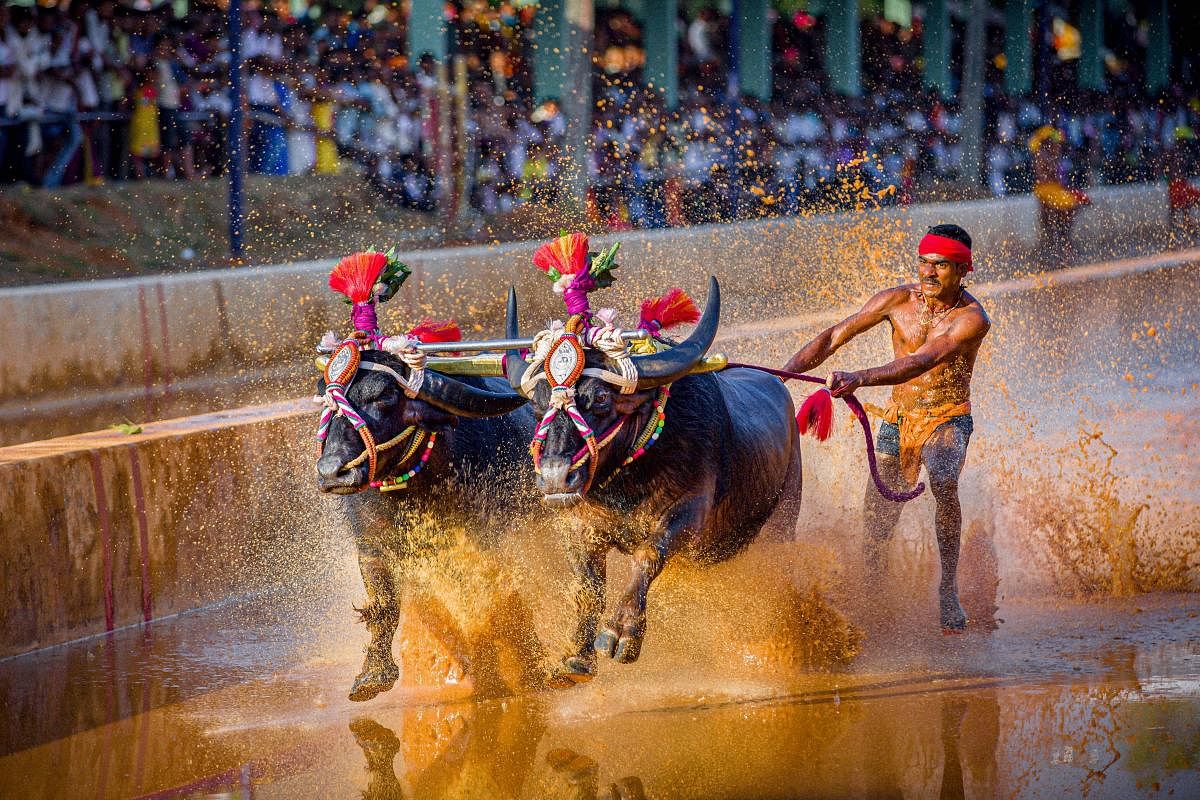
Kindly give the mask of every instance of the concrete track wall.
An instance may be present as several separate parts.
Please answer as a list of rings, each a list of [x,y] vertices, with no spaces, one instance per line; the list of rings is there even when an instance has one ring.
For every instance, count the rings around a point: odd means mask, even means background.
[[[304,262],[277,266],[0,290],[0,338],[17,357],[0,360],[0,407],[22,412],[48,406],[63,406],[88,393],[158,394],[197,377],[277,365],[305,357],[325,329],[345,327],[346,309],[324,286],[332,262]],[[990,276],[1027,256],[1038,234],[1035,200],[1028,197],[886,209],[866,214],[773,219],[756,222],[620,234],[622,275],[611,297],[622,304],[673,283],[700,291],[709,272],[721,277],[726,296],[760,300],[767,291],[757,271],[746,269],[748,252],[755,263],[816,271],[831,260],[903,258],[928,225],[952,219],[972,232],[980,258],[980,274]],[[402,254],[416,272],[399,297],[382,308],[385,328],[394,331],[426,315],[456,317],[474,324],[477,334],[497,334],[505,287],[514,282],[522,292],[524,319],[539,322],[558,312],[542,278],[528,264],[536,242],[436,250]],[[1166,218],[1166,193],[1162,184],[1096,190],[1094,206],[1081,215],[1076,230],[1077,241],[1113,242],[1146,225],[1161,225]],[[779,280],[768,288],[780,302],[800,302],[799,282]]]
[[[5,611],[0,617],[0,658],[204,605],[273,585],[272,562],[298,543],[312,521],[311,428],[300,424],[300,416],[310,422],[309,404],[292,402],[156,423],[133,437],[109,430],[0,449],[0,593]]]

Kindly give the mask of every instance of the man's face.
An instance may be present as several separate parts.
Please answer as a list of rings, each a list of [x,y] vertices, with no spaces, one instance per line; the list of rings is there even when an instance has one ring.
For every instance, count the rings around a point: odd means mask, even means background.
[[[918,257],[918,276],[920,288],[923,295],[927,297],[935,297],[949,293],[956,292],[966,271],[966,266],[936,254],[927,254]]]

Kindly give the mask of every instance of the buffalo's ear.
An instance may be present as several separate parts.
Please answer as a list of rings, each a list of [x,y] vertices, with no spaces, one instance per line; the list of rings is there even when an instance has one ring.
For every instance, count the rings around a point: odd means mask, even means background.
[[[623,415],[632,413],[645,404],[651,401],[657,394],[657,390],[650,390],[646,391],[641,391],[630,394],[622,394],[618,393],[614,395],[613,405],[615,413]]]

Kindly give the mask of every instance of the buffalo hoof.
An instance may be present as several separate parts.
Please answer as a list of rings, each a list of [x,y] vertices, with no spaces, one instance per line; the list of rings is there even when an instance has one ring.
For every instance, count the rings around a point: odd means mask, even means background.
[[[966,615],[959,602],[956,592],[951,590],[940,593],[940,622],[943,633],[947,634],[964,632],[968,621]]]
[[[561,689],[570,688],[576,685],[590,681],[595,675],[594,661],[575,656],[571,656],[563,659],[560,665],[553,670],[547,679],[547,685],[552,688]]]
[[[348,697],[352,701],[360,702],[369,700],[381,693],[392,689],[399,676],[399,671],[395,664],[389,665],[375,665],[366,667],[355,679]]]
[[[640,655],[642,636],[628,631],[619,634],[610,628],[601,631],[596,638],[593,645],[595,652],[613,659],[619,663],[631,663],[637,660]]]

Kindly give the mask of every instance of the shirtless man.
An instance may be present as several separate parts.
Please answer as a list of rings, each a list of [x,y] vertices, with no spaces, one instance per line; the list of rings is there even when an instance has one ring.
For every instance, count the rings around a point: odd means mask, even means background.
[[[885,321],[890,325],[895,359],[888,364],[855,372],[832,372],[829,387],[835,397],[846,395],[863,386],[893,385],[892,403],[883,413],[876,446],[881,474],[890,485],[915,484],[924,464],[936,504],[935,527],[941,562],[940,617],[944,632],[961,632],[968,622],[958,599],[956,577],[961,531],[958,481],[973,428],[969,398],[971,378],[978,350],[991,324],[979,301],[963,289],[962,279],[972,268],[970,236],[958,225],[944,224],[932,227],[919,244],[918,282],[882,291],[870,299],[860,311],[816,336],[790,359],[784,369],[801,373],[814,369],[855,336]],[[883,571],[885,548],[903,507],[882,497],[869,481],[864,504],[864,553],[869,576],[876,580]]]

